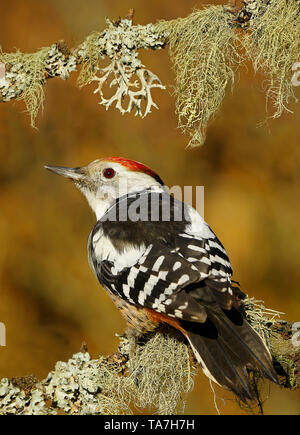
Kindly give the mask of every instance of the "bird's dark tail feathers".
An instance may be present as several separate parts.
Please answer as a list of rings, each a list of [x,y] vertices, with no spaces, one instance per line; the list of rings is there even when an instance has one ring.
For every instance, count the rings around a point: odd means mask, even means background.
[[[272,359],[268,349],[261,338],[243,317],[237,309],[233,308],[229,310],[222,309],[217,304],[205,307],[208,315],[207,320],[203,323],[188,322],[182,321],[183,326],[187,332],[187,337],[197,359],[206,375],[215,382],[223,387],[232,391],[244,402],[251,401],[255,399],[250,383],[247,369],[258,371],[265,377],[274,382],[278,383],[277,377],[272,363]]]

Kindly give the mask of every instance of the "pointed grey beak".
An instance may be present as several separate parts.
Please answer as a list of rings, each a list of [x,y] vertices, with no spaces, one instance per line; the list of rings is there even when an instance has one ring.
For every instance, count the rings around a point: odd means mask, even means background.
[[[72,168],[56,166],[44,166],[45,168],[46,169],[54,173],[65,177],[75,181],[79,181],[83,179],[85,175],[81,168]]]

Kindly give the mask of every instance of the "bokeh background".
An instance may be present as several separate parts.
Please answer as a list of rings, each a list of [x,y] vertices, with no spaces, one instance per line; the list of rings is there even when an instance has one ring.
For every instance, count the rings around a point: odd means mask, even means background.
[[[98,104],[98,97],[93,94],[93,84],[81,90],[76,87],[76,72],[65,82],[59,79],[48,80],[45,107],[37,122],[38,130],[32,129],[22,102],[0,103],[0,319],[7,327],[7,347],[0,347],[0,378],[34,374],[39,378],[44,378],[58,360],[66,360],[80,349],[82,341],[86,341],[92,357],[113,352],[119,342],[114,334],[123,332],[124,321],[98,283],[88,266],[86,243],[95,219],[85,200],[70,183],[45,171],[43,164],[74,166],[86,164],[97,158],[110,155],[125,156],[145,163],[156,170],[168,185],[205,185],[205,217],[226,247],[235,271],[234,277],[248,294],[265,302],[266,306],[286,313],[285,318],[291,321],[300,321],[300,234],[299,230],[300,212],[299,190],[300,186],[300,104],[291,105],[294,112],[262,127],[257,126],[266,116],[262,77],[253,73],[251,66],[241,69],[233,93],[228,93],[218,117],[210,126],[206,143],[202,148],[186,150],[188,140],[177,128],[172,87],[174,80],[167,49],[161,51],[140,53],[141,59],[168,86],[167,91],[155,90],[154,95],[160,109],[143,120],[130,114],[123,117],[114,108],[107,111]],[[1,4],[0,44],[5,52],[14,51],[15,47],[27,53],[62,39],[70,46],[76,46],[91,31],[105,28],[105,16],[115,19],[126,14],[129,8],[135,8],[135,22],[141,24],[188,15],[194,7],[201,7],[202,1],[190,0],[175,2],[154,0],[150,2],[107,0],[11,0]],[[284,391],[272,384],[264,389],[266,414],[291,414],[300,412],[300,392]],[[214,397],[206,377],[199,372],[186,408],[186,414],[215,414]],[[217,400],[221,414],[243,414],[228,392],[216,390],[219,397],[225,397],[227,401]]]

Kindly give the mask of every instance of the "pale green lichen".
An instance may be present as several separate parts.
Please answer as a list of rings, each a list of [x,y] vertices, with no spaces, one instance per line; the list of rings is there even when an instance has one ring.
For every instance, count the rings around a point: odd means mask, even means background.
[[[187,17],[160,23],[158,29],[169,34],[170,57],[173,62],[173,67],[175,74],[175,85],[176,109],[179,120],[179,126],[184,132],[191,134],[190,146],[195,146],[203,144],[205,139],[205,131],[209,121],[213,119],[219,109],[229,84],[233,85],[235,68],[242,61],[242,57],[238,49],[239,45],[239,38],[232,26],[229,25],[230,16],[227,9],[222,6],[208,6],[201,10],[197,10]]]
[[[30,116],[32,126],[35,127],[36,118],[39,112],[43,107],[45,97],[44,92],[44,86],[47,77],[51,77],[58,76],[65,80],[69,77],[70,72],[76,70],[76,57],[69,53],[65,54],[61,51],[62,45],[58,43],[51,46],[43,48],[32,54],[22,53],[18,51],[14,53],[3,53],[0,48],[0,63],[4,65],[4,74],[0,81],[0,99],[3,101],[10,101],[11,99],[24,100],[28,112]]]
[[[191,357],[191,351],[189,346],[179,334],[169,329],[168,332],[158,331],[151,334],[151,338],[147,340],[144,344],[140,343],[129,360],[128,369],[128,376],[125,382],[129,387],[131,399],[135,406],[144,409],[146,408],[155,409],[158,414],[165,414],[182,413],[184,409],[186,397],[193,387],[193,381],[196,370]]]
[[[281,315],[285,313],[270,309],[264,307],[263,301],[259,301],[252,298],[246,298],[241,305],[245,316],[251,325],[259,334],[263,338],[271,352],[273,363],[279,377],[280,384],[286,388],[293,390],[299,386],[299,369],[300,351],[299,347],[294,345],[292,341],[292,324],[285,321],[280,320]],[[259,387],[262,382],[262,378],[256,375],[252,375],[252,385],[253,389],[256,394],[258,408],[262,413],[262,403],[259,392]],[[252,407],[248,406],[248,410],[253,411]]]
[[[78,54],[81,59],[81,67],[80,72],[78,76],[77,83],[79,87],[85,86],[91,83],[96,73],[95,69],[98,65],[99,61],[103,56],[102,51],[98,44],[99,38],[102,35],[98,32],[92,32],[85,40],[79,49]]]
[[[108,415],[131,414],[138,408],[144,409],[161,414],[183,413],[186,396],[193,386],[193,378],[196,372],[190,352],[190,348],[176,332],[167,329],[154,332],[137,340],[133,337],[125,335],[121,337],[119,352],[123,360],[120,364],[111,357],[107,358],[102,357],[92,360],[87,352],[79,352],[66,362],[57,362],[55,368],[44,381],[29,384],[21,378],[16,382],[3,379],[0,383],[0,414],[42,415],[59,413],[89,415],[93,414]]]
[[[1,96],[3,101],[8,101],[13,98],[20,100],[24,100],[26,107],[31,119],[31,125],[35,127],[35,120],[40,109],[43,108],[44,98],[44,91],[43,87],[45,80],[45,61],[48,55],[49,47],[41,49],[35,53],[29,54],[25,54],[18,51],[14,53],[4,53],[0,50],[0,63],[5,64],[6,73],[5,76],[5,86],[0,88]]]
[[[283,313],[275,310],[269,309],[264,306],[264,302],[260,300],[256,300],[255,298],[246,298],[243,302],[241,308],[250,324],[267,343],[270,335],[270,325],[275,324]]]
[[[271,0],[268,4],[261,8],[259,13],[251,19],[251,24],[248,35],[244,37],[244,42],[247,53],[253,64],[255,71],[262,71],[268,78],[265,88],[266,96],[266,104],[271,103],[274,109],[273,118],[278,118],[285,111],[292,111],[287,107],[291,99],[296,100],[292,78],[292,70],[293,64],[299,60],[300,8],[300,3],[296,0]]]

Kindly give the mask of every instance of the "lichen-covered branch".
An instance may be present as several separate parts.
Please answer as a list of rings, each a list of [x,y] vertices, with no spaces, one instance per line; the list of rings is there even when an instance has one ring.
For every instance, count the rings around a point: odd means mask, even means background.
[[[161,330],[138,339],[129,335],[120,336],[120,345],[118,351],[112,355],[93,360],[84,348],[67,362],[57,362],[55,368],[43,381],[39,382],[31,376],[26,378],[10,379],[3,379],[0,383],[0,414],[56,414],[60,413],[73,414],[133,414],[132,407],[143,409],[148,407],[154,409],[160,414],[183,413],[185,395],[192,389],[195,371],[189,347],[176,332],[169,330]]]
[[[129,112],[135,108],[137,114],[143,117],[150,113],[152,107],[158,107],[153,101],[151,92],[153,88],[165,89],[156,75],[144,67],[137,55],[140,48],[157,50],[163,47],[166,41],[165,35],[157,32],[154,25],[134,26],[132,22],[133,15],[113,23],[107,19],[107,29],[101,32],[94,32],[90,35],[77,47],[69,49],[64,41],[60,41],[33,54],[24,54],[18,51],[14,53],[3,53],[0,49],[0,101],[7,102],[16,99],[24,99],[33,125],[39,109],[43,104],[44,98],[43,87],[47,79],[58,77],[64,80],[68,79],[71,72],[80,69],[78,80],[79,86],[83,86],[95,81],[98,85],[95,91],[101,96],[100,103],[108,109],[114,102],[121,113]],[[110,87],[116,87],[116,93],[109,99],[104,98],[102,88],[105,83]],[[100,67],[99,62],[106,57],[109,59],[109,65],[105,67]],[[127,105],[124,109],[124,97],[128,97]],[[141,104],[144,100],[146,104],[144,110]]]
[[[0,381],[0,414],[43,415],[52,414],[132,414],[134,409],[151,409],[159,414],[183,413],[187,394],[191,391],[196,370],[195,362],[189,346],[178,332],[168,327],[138,338],[125,334],[120,337],[120,344],[117,352],[110,356],[92,360],[85,346],[67,362],[57,362],[53,371],[44,380],[39,381],[33,376],[9,379],[5,378]],[[262,302],[247,298],[243,303],[243,313],[266,341],[274,359],[274,366],[278,373],[281,385],[286,388],[293,389],[300,387],[300,346],[293,345],[291,323],[278,320],[279,312],[263,308]],[[257,386],[257,376],[255,380]]]
[[[263,307],[263,301],[258,301],[253,298],[246,298],[242,305],[241,309],[247,319],[256,331],[260,334],[267,344],[273,357],[273,363],[279,377],[280,385],[284,387],[292,390],[300,387],[300,342],[295,336],[296,332],[293,328],[293,323],[283,320],[279,320],[282,313]]]
[[[33,125],[39,109],[43,106],[44,96],[43,86],[48,78],[59,77],[66,80],[72,71],[79,70],[78,85],[82,86],[92,83],[96,85],[95,91],[100,97],[99,103],[107,108],[114,106],[123,114],[135,110],[137,115],[144,117],[150,113],[153,107],[158,108],[152,97],[153,88],[165,89],[158,76],[143,65],[139,58],[139,50],[146,49],[157,50],[169,45],[171,59],[173,63],[176,83],[175,89],[176,105],[180,128],[191,136],[189,146],[195,146],[204,143],[206,127],[219,110],[229,84],[233,86],[236,68],[247,59],[251,60],[255,70],[260,70],[268,76],[269,84],[266,89],[267,102],[272,102],[275,111],[273,117],[279,117],[285,109],[289,112],[288,104],[290,99],[295,97],[292,81],[293,65],[299,58],[300,9],[299,0],[246,0],[237,4],[237,0],[229,0],[228,5],[206,6],[184,18],[144,25],[133,25],[133,10],[130,10],[127,16],[114,22],[107,20],[107,28],[101,32],[93,32],[77,47],[69,49],[63,40],[32,54],[14,53],[0,53],[0,101],[6,102],[16,99],[24,99]],[[114,94],[109,98],[104,97],[108,88],[114,88]]]

